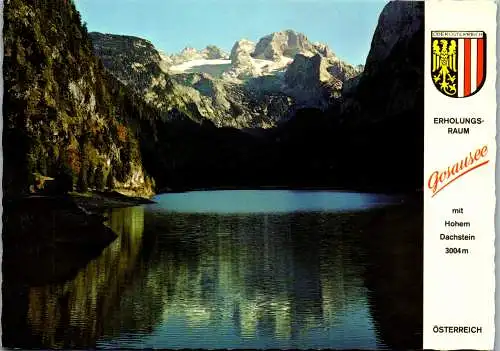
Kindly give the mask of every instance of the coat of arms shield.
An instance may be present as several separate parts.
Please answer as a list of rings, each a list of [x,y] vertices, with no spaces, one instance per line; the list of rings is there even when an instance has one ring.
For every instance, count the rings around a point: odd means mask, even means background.
[[[482,31],[431,31],[431,77],[436,88],[443,94],[450,97],[459,98],[463,98],[471,96],[480,91],[485,81],[486,75],[486,34]]]

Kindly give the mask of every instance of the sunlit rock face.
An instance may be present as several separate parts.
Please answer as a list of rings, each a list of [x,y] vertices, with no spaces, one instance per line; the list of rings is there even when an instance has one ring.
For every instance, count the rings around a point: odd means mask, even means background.
[[[305,35],[291,30],[284,30],[286,31],[277,32],[267,35],[260,39],[256,46],[252,56],[256,58],[260,58],[275,61],[284,56],[293,58],[297,54],[303,54],[308,56],[312,56],[316,54],[320,54],[325,57],[334,56],[328,47],[324,44],[312,44]]]
[[[332,97],[338,97],[343,82],[359,74],[362,70],[338,59],[326,44],[311,42],[304,34],[289,30],[268,34],[256,42],[246,39],[237,40],[228,54],[216,46],[208,46],[204,49],[185,48],[179,54],[165,54],[153,47],[150,42],[138,38],[107,34],[91,33],[96,54],[102,57],[106,68],[156,107],[166,111],[176,108],[195,119],[204,118],[212,121],[216,126],[243,128],[269,128],[289,119],[297,108],[308,107],[327,108]]]
[[[57,193],[75,190],[86,192],[88,188],[112,188],[115,179],[130,191],[132,186],[151,193],[151,188],[141,181],[147,176],[142,164],[136,137],[124,120],[130,113],[131,105],[125,107],[123,94],[119,97],[111,87],[109,76],[93,53],[93,47],[85,26],[73,2],[61,0],[55,0],[50,3],[41,2],[8,1],[3,12],[6,19],[4,27],[4,104],[9,107],[4,111],[4,153],[5,157],[4,194],[16,196],[22,193],[32,193],[38,190],[32,175],[37,174],[55,179],[55,183],[62,184]],[[128,66],[133,74],[140,75],[144,67],[159,59],[151,51],[151,43],[131,37],[127,41],[121,42],[115,53],[128,48],[142,56],[141,65],[132,60]],[[117,78],[129,83],[126,76],[117,74]],[[107,59],[109,53],[104,50],[103,57]]]

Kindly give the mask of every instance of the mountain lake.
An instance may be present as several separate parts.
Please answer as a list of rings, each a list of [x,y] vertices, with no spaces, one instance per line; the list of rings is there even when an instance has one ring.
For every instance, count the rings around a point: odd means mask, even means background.
[[[9,303],[10,325],[3,329],[13,344],[27,348],[154,348],[173,349],[188,348],[365,349],[421,348],[422,299],[422,201],[414,195],[393,196],[347,192],[272,190],[221,190],[165,194],[154,197],[155,204],[110,210],[106,213],[107,223],[119,236],[95,258],[68,280],[41,286],[4,283],[4,303]]]

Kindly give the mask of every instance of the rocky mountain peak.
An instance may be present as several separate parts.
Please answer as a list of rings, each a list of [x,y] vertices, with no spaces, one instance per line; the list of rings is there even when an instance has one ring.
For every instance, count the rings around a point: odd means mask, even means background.
[[[116,54],[121,52],[130,51],[146,58],[146,56],[155,61],[160,60],[160,57],[158,52],[150,41],[142,38],[131,36],[112,34],[105,34],[97,32],[90,32],[89,36],[93,43],[94,50],[102,50],[107,51],[102,54],[110,53],[108,54]]]
[[[318,42],[312,43],[304,34],[289,30],[268,34],[256,43],[247,39],[238,40],[233,46],[229,56],[213,44],[201,50],[187,47],[175,55],[159,54],[161,60],[155,65],[149,65],[146,70],[136,63],[143,61],[127,62],[123,65],[120,61],[135,55],[137,49],[116,53],[116,57],[106,65],[119,79],[133,87],[135,91],[145,96],[145,100],[156,106],[168,106],[170,102],[181,109],[192,109],[194,114],[210,119],[218,125],[261,126],[271,126],[277,121],[283,119],[294,106],[326,108],[332,95],[336,97],[345,81],[359,74],[360,70],[337,58],[327,45]],[[266,119],[261,118],[262,113],[266,114]],[[104,47],[109,44],[101,43]]]
[[[180,53],[183,54],[192,54],[197,52],[197,50],[195,48],[191,47],[184,47],[181,51]]]
[[[148,40],[143,38],[132,36],[106,33],[94,32],[89,33],[92,39],[95,38],[102,42],[107,42],[116,44],[119,43],[123,45],[133,46],[137,48],[146,47],[150,48],[154,48],[154,45]]]
[[[369,54],[366,63],[366,70],[371,71],[372,65],[385,59],[393,49],[398,42],[406,41],[413,36],[421,27],[423,19],[423,8],[419,2],[403,1],[391,1],[383,9],[379,17],[378,24],[373,37]]]
[[[313,44],[314,50],[316,52],[322,56],[327,57],[335,57],[335,55],[328,46],[327,44],[317,42]]]
[[[249,40],[245,39],[240,39],[242,40],[239,40],[234,44],[229,57],[233,64],[237,64],[237,60],[238,61],[244,60],[246,57],[250,58],[255,49],[256,45],[255,43]]]
[[[225,52],[221,49],[214,45],[207,45],[206,48],[201,51],[202,56],[207,59],[227,59],[228,57],[227,53]]]
[[[362,118],[368,119],[377,114],[373,111],[383,111],[383,116],[396,116],[404,114],[407,121],[413,119],[411,123],[416,123],[421,116],[420,112],[423,95],[423,53],[421,46],[424,41],[424,2],[391,1],[386,4],[379,17],[378,24],[374,33],[370,49],[363,72],[358,78],[349,83],[344,92],[345,101],[343,105],[343,111]],[[412,111],[411,116],[407,116],[408,111]],[[366,113],[360,114],[361,109]]]
[[[191,58],[199,56],[199,55],[198,51],[194,48],[190,47],[186,47],[182,49],[182,50],[179,54],[180,57],[183,57],[187,59],[191,59]]]
[[[180,53],[168,55],[166,59],[169,63],[174,65],[179,64],[193,60],[207,60],[224,59],[228,59],[228,54],[221,49],[214,45],[209,45],[201,50],[191,47],[185,47]]]
[[[113,67],[115,76],[121,82],[125,84],[134,83],[140,78],[145,72],[158,74],[161,70],[163,58],[150,41],[140,38],[132,36],[109,34],[105,34],[93,32],[88,34],[92,41],[94,53],[98,55],[106,68]],[[146,85],[142,84],[140,89],[144,89]]]
[[[336,58],[325,58],[329,65],[327,70],[331,74],[337,78],[341,81],[344,82],[353,78],[359,75],[363,70],[363,65],[353,66],[347,63]]]
[[[234,77],[240,79],[253,76],[258,74],[257,69],[252,61],[252,54],[255,49],[255,43],[249,40],[245,39],[241,39],[234,44],[230,54],[231,66],[231,70],[224,76],[229,77]]]
[[[328,73],[326,60],[318,54],[311,57],[301,54],[297,54],[293,62],[289,65],[285,75],[286,82],[289,87],[304,86],[316,86],[318,83],[327,81],[332,78],[329,72]]]
[[[305,54],[315,52],[314,46],[310,42],[304,34],[296,32],[292,30],[284,30],[286,31],[277,32],[267,35],[260,39],[256,46],[255,50],[252,56],[256,58],[271,60],[278,61],[284,56],[292,58],[298,53]]]
[[[302,54],[297,54],[292,62],[288,67],[285,73],[285,80],[287,92],[293,96],[298,104],[303,107],[325,108],[328,104],[329,96],[335,94],[335,91],[339,91],[342,85],[342,81],[337,77],[333,75],[329,72],[330,64],[329,60],[319,54],[309,56]]]

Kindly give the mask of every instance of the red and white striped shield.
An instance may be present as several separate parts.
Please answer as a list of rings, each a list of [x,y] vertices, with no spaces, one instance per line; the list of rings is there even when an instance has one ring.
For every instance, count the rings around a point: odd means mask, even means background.
[[[479,91],[485,82],[486,74],[486,34],[482,31],[432,31],[431,36],[431,53],[432,57],[431,62],[431,74],[434,84],[439,91],[445,95],[451,97],[460,98],[472,96]]]

